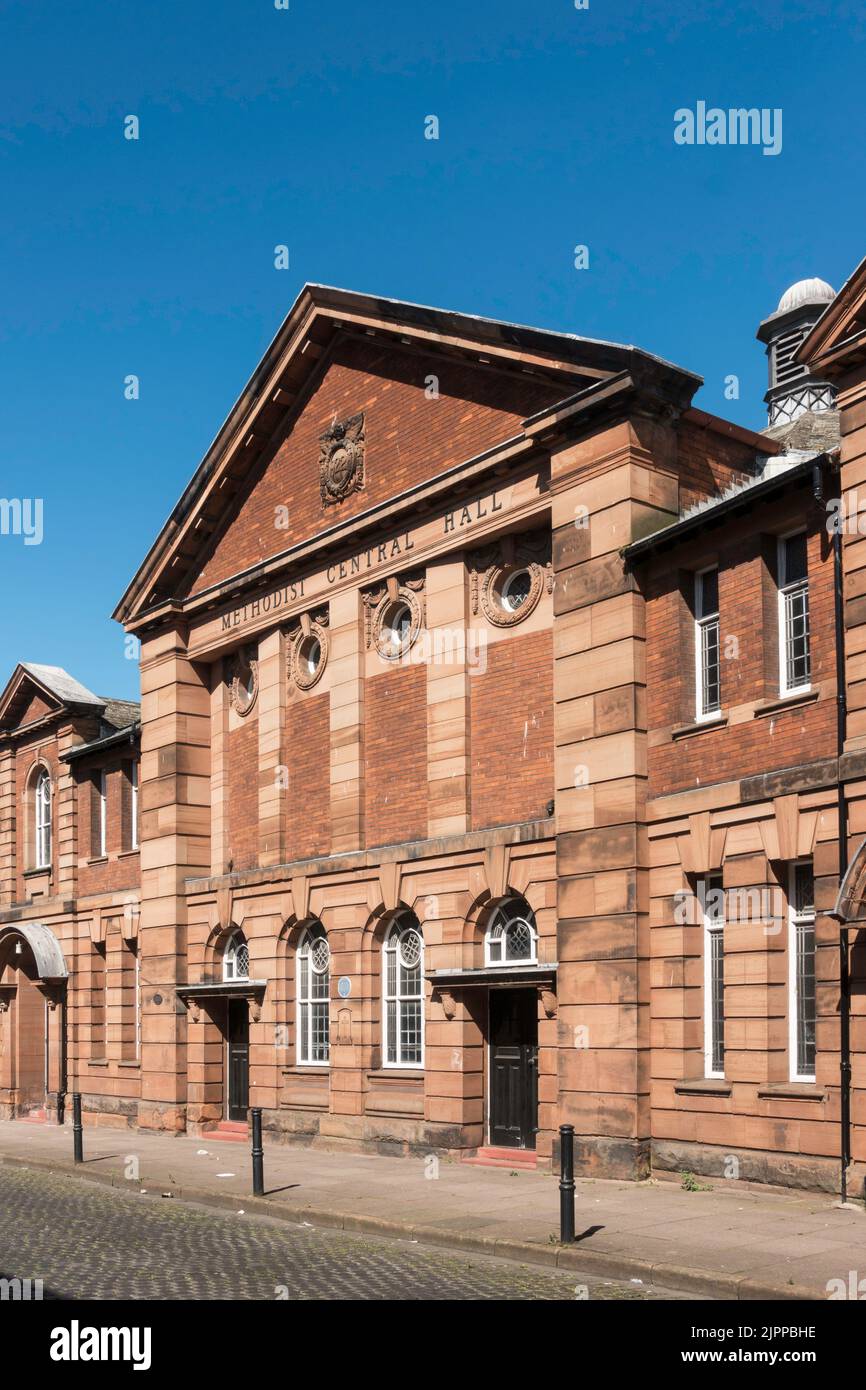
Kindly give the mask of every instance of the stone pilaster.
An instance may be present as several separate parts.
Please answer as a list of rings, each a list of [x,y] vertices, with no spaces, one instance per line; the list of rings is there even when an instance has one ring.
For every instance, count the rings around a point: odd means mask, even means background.
[[[16,853],[17,803],[15,777],[16,766],[14,749],[8,747],[0,750],[0,903],[5,907],[15,899],[16,871]]]
[[[560,1121],[575,1125],[579,1170],[638,1178],[648,1171],[650,1124],[649,1095],[649,979],[648,856],[645,816],[646,788],[645,640],[644,603],[620,556],[620,549],[648,529],[655,529],[677,511],[677,490],[670,428],[639,418],[608,426],[594,437],[552,455],[554,595],[554,670],[559,973],[558,986]]]
[[[70,763],[59,761],[55,792],[54,824],[57,844],[54,860],[57,878],[55,892],[58,897],[66,899],[75,898],[77,891],[79,853],[78,826],[78,806],[79,796],[85,794],[87,788],[77,786]],[[62,727],[58,734],[58,753],[62,754],[81,741],[81,733],[68,727]]]
[[[142,645],[141,871],[142,893],[139,941],[142,989],[142,1087],[138,1122],[145,1128],[183,1129],[186,1121],[186,1012],[177,1002],[175,986],[186,981],[186,878],[210,872],[210,748],[211,716],[207,674],[187,660],[182,636],[170,631],[145,639]]]
[[[216,876],[221,875],[227,871],[229,854],[228,835],[228,769],[227,746],[229,694],[224,674],[223,662],[215,661],[210,669],[211,821],[211,873]]]

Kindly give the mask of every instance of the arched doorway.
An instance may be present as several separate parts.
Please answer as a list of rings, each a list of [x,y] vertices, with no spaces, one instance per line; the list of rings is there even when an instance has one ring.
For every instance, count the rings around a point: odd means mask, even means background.
[[[38,922],[0,927],[0,1111],[8,1118],[46,1115],[50,1097],[65,1093],[65,996],[68,973],[60,944],[51,929]]]

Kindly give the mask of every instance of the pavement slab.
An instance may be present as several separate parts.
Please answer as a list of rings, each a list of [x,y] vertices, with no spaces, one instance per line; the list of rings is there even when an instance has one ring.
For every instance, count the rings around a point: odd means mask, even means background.
[[[396,1234],[468,1249],[502,1249],[512,1257],[577,1269],[576,1260],[607,1275],[644,1277],[656,1265],[677,1269],[674,1287],[712,1295],[714,1277],[717,1297],[756,1297],[752,1284],[779,1298],[827,1298],[827,1282],[866,1265],[861,1253],[866,1233],[862,1204],[841,1211],[831,1195],[739,1187],[735,1182],[713,1182],[709,1191],[688,1192],[672,1179],[637,1184],[581,1178],[576,1183],[576,1226],[581,1239],[571,1248],[558,1245],[559,1197],[557,1177],[547,1172],[487,1168],[445,1160],[431,1166],[427,1158],[376,1156],[287,1144],[265,1144],[265,1199],[251,1198],[251,1162],[247,1145],[199,1138],[87,1127],[84,1133],[85,1162],[75,1173],[135,1194],[168,1191],[184,1198],[224,1207],[246,1208],[308,1225]],[[0,1123],[0,1161],[72,1173],[72,1128],[4,1121]]]

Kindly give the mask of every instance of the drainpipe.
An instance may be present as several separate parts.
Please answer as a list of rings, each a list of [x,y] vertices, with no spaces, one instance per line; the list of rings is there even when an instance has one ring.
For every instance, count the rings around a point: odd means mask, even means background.
[[[845,675],[843,579],[842,556],[842,508],[837,512],[833,534],[835,659],[837,694],[837,801],[840,884],[848,867],[847,800],[841,773],[841,761],[844,751],[847,727],[847,707]],[[840,1196],[843,1203],[847,1202],[847,1174],[851,1159],[850,1136],[850,1098],[851,1080],[850,1017],[851,1013],[850,980],[849,928],[841,922],[839,942],[840,1015]],[[816,462],[813,468],[813,492],[816,502],[824,503],[821,463]]]
[[[837,798],[839,831],[839,877],[841,882],[848,867],[847,802],[841,767],[847,729],[847,710],[845,673],[842,554],[842,538],[841,529],[838,523],[833,537],[834,565],[834,606],[836,645],[838,784]],[[840,1194],[842,1203],[847,1202],[847,1173],[851,1158],[850,1110],[851,1073],[850,1022],[851,1010],[849,932],[847,924],[841,923],[840,928],[839,951],[840,987]]]

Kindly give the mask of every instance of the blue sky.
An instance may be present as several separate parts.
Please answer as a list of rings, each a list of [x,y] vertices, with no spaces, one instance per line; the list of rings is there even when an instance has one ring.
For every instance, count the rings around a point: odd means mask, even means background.
[[[753,331],[792,280],[817,274],[838,287],[866,252],[862,139],[866,16],[856,3],[704,0],[663,4],[594,0],[582,11],[570,0],[446,0],[436,4],[292,0],[286,12],[267,0],[152,0],[143,6],[80,0],[0,3],[0,172],[3,194],[0,218],[0,496],[43,498],[43,544],[0,534],[0,681],[19,658],[60,664],[100,693],[137,695],[137,670],[109,613],[302,284],[311,280],[640,345],[705,376],[697,404],[755,428],[764,425],[765,359]],[[673,112],[697,103],[783,109],[783,152],[767,158],[758,147],[677,146]],[[290,269],[274,270],[273,247],[290,247]],[[439,141],[424,140],[424,120],[433,113],[440,121]],[[124,400],[124,377],[140,377],[140,400]],[[140,140],[123,139],[124,117],[139,117]],[[573,247],[589,246],[589,269],[574,269]],[[740,400],[723,399],[728,374],[740,378]]]

